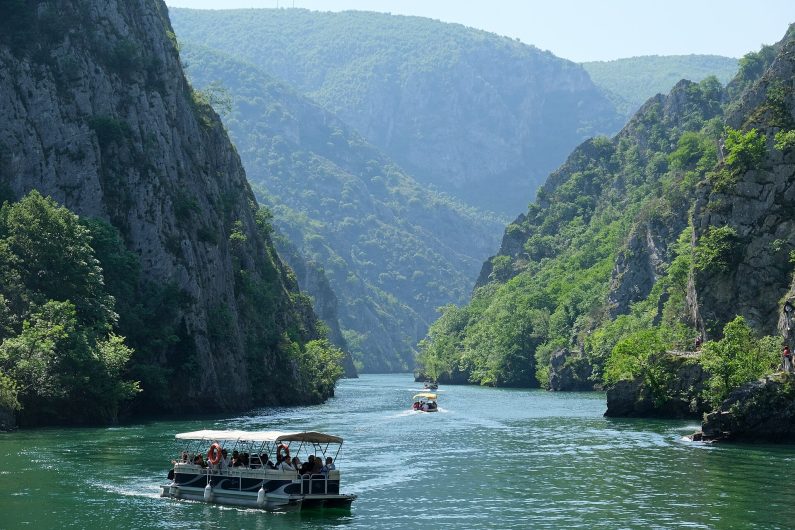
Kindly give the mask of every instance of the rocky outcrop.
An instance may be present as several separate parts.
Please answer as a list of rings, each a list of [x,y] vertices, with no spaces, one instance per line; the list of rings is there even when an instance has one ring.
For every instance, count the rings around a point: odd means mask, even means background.
[[[344,352],[343,366],[346,378],[354,378],[358,377],[347,343],[340,328],[338,312],[338,300],[322,267],[315,262],[306,260],[290,242],[284,236],[278,235],[274,239],[275,245],[280,255],[295,273],[300,289],[312,298],[313,307],[318,317],[327,327],[328,339]]]
[[[317,335],[312,309],[296,308],[289,294],[297,290],[255,218],[255,201],[239,159],[220,122],[203,95],[194,91],[184,77],[166,6],[161,0],[61,0],[46,2],[18,2],[4,10],[0,35],[0,188],[13,199],[35,188],[82,216],[106,219],[119,229],[128,248],[138,256],[144,281],[175,287],[178,308],[173,323],[180,333],[154,353],[154,361],[171,374],[171,397],[159,410],[240,409],[261,403],[306,401],[282,340],[288,327],[294,340],[305,341]],[[276,380],[264,380],[276,366],[285,373]]]
[[[795,249],[795,218],[792,213],[795,202],[795,152],[791,149],[781,151],[773,147],[774,134],[783,128],[795,127],[795,107],[792,88],[795,76],[795,32],[791,29],[786,39],[776,46],[781,51],[761,78],[745,93],[727,117],[727,124],[747,130],[755,129],[765,136],[767,146],[765,158],[755,167],[748,168],[735,175],[730,183],[719,186],[709,183],[701,189],[693,210],[694,242],[696,248],[708,244],[711,230],[727,227],[733,232],[729,247],[715,266],[697,272],[689,294],[693,316],[706,333],[706,339],[718,338],[723,325],[740,314],[757,330],[766,335],[775,334],[780,324],[780,302],[792,288],[791,252]]]
[[[692,356],[668,352],[662,360],[663,369],[657,372],[669,374],[660,388],[651,388],[643,382],[642,378],[620,381],[607,389],[607,410],[604,415],[608,417],[646,417],[669,418],[700,418],[703,413],[707,411],[707,404],[703,399],[702,394],[708,375]]]
[[[586,391],[594,389],[594,383],[590,379],[592,372],[592,367],[580,352],[573,352],[568,349],[564,348],[553,353],[550,360],[550,369],[549,382],[550,390],[555,391]]]
[[[665,219],[657,218],[645,219],[638,224],[629,236],[629,240],[619,254],[612,272],[609,289],[608,300],[609,313],[612,318],[629,312],[631,304],[646,298],[659,278],[664,274],[671,260],[672,245],[687,224],[687,211],[683,209],[672,212]]]
[[[16,429],[16,424],[15,415],[13,411],[0,407],[0,432],[9,431]]]
[[[694,434],[693,439],[697,441],[742,441],[795,442],[795,375],[779,373],[744,385],[730,393],[717,410],[707,415],[704,420],[701,431]]]

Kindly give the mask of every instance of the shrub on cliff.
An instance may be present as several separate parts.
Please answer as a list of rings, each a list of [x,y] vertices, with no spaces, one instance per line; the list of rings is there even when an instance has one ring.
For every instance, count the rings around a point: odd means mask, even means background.
[[[761,338],[756,336],[743,317],[738,316],[724,327],[723,338],[718,341],[709,341],[704,344],[701,359],[702,366],[712,375],[708,381],[707,398],[713,405],[719,405],[733,389],[773,372],[780,361],[778,350],[778,339],[770,336]]]

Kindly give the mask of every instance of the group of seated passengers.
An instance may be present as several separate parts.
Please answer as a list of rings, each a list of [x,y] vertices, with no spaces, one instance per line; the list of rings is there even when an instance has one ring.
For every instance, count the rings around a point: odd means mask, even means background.
[[[289,457],[284,457],[280,454],[277,454],[277,463],[275,468],[284,471],[296,471],[301,475],[310,474],[322,474],[326,475],[336,468],[331,457],[327,457],[324,466],[322,458],[310,454],[307,461],[302,464],[300,460],[297,456],[290,460]]]
[[[300,475],[309,474],[327,474],[331,471],[337,469],[331,457],[326,457],[325,466],[322,458],[310,454],[307,461],[302,464],[297,456],[291,460],[277,453],[277,461],[274,465],[267,453],[250,456],[248,452],[240,453],[237,449],[233,451],[231,461],[226,449],[221,449],[221,459],[215,468],[223,470],[232,467],[243,467],[253,469],[258,469],[264,467],[268,469],[276,469],[284,471],[297,471]],[[203,454],[197,453],[193,459],[193,464],[206,468],[210,465],[204,458]],[[189,462],[190,458],[187,452],[182,452],[181,462]]]
[[[421,410],[423,411],[436,410],[437,406],[436,402],[428,402],[424,401],[422,402],[418,401],[413,403],[413,410]]]

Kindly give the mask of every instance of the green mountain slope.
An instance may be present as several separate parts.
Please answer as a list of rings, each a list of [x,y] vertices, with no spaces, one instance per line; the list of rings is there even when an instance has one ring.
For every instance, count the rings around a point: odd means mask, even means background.
[[[424,188],[332,114],[254,67],[197,47],[185,46],[182,54],[193,82],[199,87],[209,87],[213,81],[221,80],[231,99],[231,111],[224,119],[259,198],[270,205],[276,225],[302,254],[321,265],[340,301],[339,315],[343,331],[360,367],[367,371],[404,370],[413,368],[413,347],[436,316],[435,307],[465,300],[483,259],[496,244],[497,219]]]
[[[286,81],[342,119],[421,182],[462,199],[473,206],[510,215],[525,208],[545,176],[563,161],[567,152],[592,134],[613,132],[621,126],[613,106],[594,85],[581,66],[510,39],[458,25],[420,18],[365,12],[324,13],[297,9],[204,11],[175,9],[171,11],[178,38],[185,43],[198,43],[253,64],[274,77]]]
[[[692,55],[673,56],[643,56],[607,61],[586,62],[582,64],[595,84],[606,91],[616,106],[617,110],[628,117],[632,116],[647,99],[657,94],[667,94],[677,82],[683,79],[698,82],[710,76],[716,76],[721,83],[726,84],[734,77],[738,69],[738,59],[712,55]]]
[[[648,100],[616,137],[591,139],[577,148],[539,191],[537,202],[506,228],[500,252],[484,265],[473,299],[466,307],[449,307],[421,345],[420,362],[430,377],[495,385],[542,385],[558,390],[586,389],[635,378],[650,402],[649,409],[676,402],[675,413],[699,413],[704,403],[717,401],[728,389],[772,370],[778,357],[768,346],[781,340],[757,338],[781,332],[789,342],[795,338],[780,315],[782,301],[793,294],[791,252],[795,245],[795,215],[788,206],[792,192],[795,109],[793,98],[795,32],[792,28],[783,42],[741,58],[739,72],[725,89],[714,76],[697,84],[681,80],[667,96],[658,95]],[[702,373],[713,374],[702,393],[684,396],[695,384],[681,381],[683,365],[703,367]],[[690,350],[700,335],[705,353],[671,361],[665,350]]]

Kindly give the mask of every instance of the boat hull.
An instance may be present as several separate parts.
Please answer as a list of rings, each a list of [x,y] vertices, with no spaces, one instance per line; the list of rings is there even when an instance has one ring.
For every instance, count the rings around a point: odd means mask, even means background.
[[[210,472],[197,470],[196,472],[176,472],[171,483],[161,485],[161,497],[197,501],[215,504],[256,508],[273,511],[291,511],[306,508],[349,508],[356,495],[339,494],[339,478],[331,478],[320,475],[297,477],[283,477],[281,473],[248,471],[242,472]],[[262,488],[264,495],[259,495]]]

